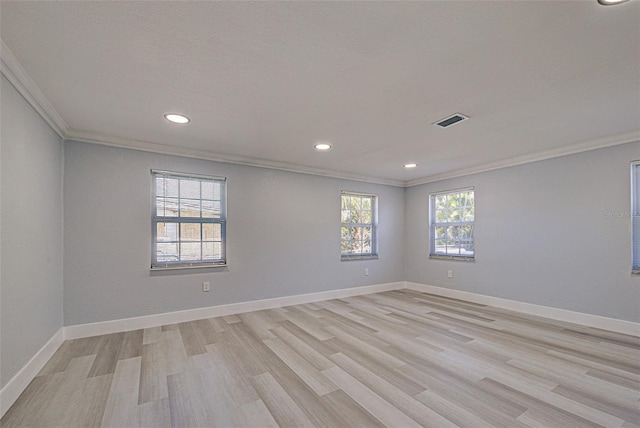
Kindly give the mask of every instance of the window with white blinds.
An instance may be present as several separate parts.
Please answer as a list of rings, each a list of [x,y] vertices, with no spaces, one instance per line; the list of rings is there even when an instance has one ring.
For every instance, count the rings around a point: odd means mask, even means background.
[[[162,171],[151,171],[152,175],[152,255],[151,268],[207,267],[226,264],[226,178],[191,175]]]
[[[635,274],[640,274],[640,161],[635,161],[631,163],[631,199],[632,243],[632,272]]]

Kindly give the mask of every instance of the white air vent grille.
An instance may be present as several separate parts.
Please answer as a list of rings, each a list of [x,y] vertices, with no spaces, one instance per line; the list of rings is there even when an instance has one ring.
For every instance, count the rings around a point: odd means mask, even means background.
[[[434,123],[433,124],[433,125],[444,128],[448,127],[468,119],[469,117],[466,116],[458,113],[457,113]]]

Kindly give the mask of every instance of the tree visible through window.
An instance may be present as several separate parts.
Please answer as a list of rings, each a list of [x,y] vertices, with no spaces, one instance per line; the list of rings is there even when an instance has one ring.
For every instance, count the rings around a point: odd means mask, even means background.
[[[474,220],[475,214],[473,189],[465,189],[447,192],[430,194],[430,257],[473,259],[475,255],[474,228]]]
[[[226,237],[226,191],[225,187],[226,179],[220,178],[189,175],[152,170],[153,192],[152,236],[152,268],[184,267],[217,265],[226,263],[225,245]]]
[[[377,197],[373,195],[362,194],[343,192],[341,196],[341,256],[342,260],[364,259],[377,258]]]

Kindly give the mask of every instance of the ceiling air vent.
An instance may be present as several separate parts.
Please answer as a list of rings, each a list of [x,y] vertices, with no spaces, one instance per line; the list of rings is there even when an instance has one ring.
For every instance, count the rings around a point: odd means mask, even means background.
[[[469,117],[466,116],[458,113],[457,113],[432,124],[439,127],[444,128],[448,127],[460,122],[468,119]]]

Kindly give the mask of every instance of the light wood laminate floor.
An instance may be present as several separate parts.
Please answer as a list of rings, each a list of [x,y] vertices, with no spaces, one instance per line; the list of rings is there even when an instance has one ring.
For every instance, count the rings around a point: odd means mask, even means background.
[[[401,290],[169,325],[130,332],[66,341],[0,422],[3,428],[28,426],[39,427],[210,427],[214,426],[263,427],[323,426],[328,427],[453,427],[640,427],[640,338],[528,316],[491,307],[405,290]]]

